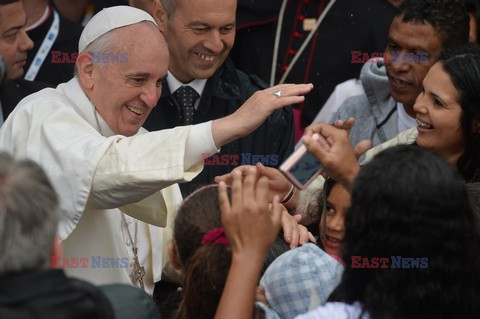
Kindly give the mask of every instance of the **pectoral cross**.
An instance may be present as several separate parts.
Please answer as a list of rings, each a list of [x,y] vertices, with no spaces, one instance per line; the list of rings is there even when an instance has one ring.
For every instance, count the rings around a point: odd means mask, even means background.
[[[134,248],[134,258],[133,256],[134,262],[134,268],[132,273],[130,277],[133,283],[139,282],[141,289],[145,291],[144,286],[143,278],[145,274],[145,269],[142,265],[141,267],[137,256],[137,248]]]

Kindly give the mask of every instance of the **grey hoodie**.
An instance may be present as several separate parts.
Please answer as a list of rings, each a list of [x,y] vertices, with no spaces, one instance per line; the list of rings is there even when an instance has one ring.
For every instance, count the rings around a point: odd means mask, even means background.
[[[372,146],[378,145],[394,137],[399,133],[398,126],[398,118],[396,101],[392,97],[390,93],[390,88],[385,66],[382,59],[377,59],[379,62],[373,63],[369,61],[365,63],[361,70],[360,79],[365,92],[364,94],[350,97],[340,106],[337,112],[333,117],[333,121],[340,119],[347,119],[354,116],[356,122],[350,133],[350,141],[353,146],[363,140],[368,139],[372,141]]]

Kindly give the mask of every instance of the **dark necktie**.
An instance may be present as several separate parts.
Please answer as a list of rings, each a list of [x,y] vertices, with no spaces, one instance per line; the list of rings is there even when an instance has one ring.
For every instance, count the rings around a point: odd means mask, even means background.
[[[187,125],[191,124],[193,120],[194,108],[194,104],[196,100],[199,96],[197,92],[193,88],[189,86],[183,86],[178,89],[173,94],[179,105],[181,110],[180,115],[181,113],[181,120],[180,118],[182,124]]]

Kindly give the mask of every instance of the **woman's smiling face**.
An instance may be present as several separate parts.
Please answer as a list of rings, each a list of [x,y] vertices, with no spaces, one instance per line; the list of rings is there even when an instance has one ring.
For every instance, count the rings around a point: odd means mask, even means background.
[[[465,148],[465,137],[461,125],[461,119],[462,111],[459,101],[459,93],[453,84],[450,77],[439,61],[430,69],[423,82],[423,90],[418,97],[415,103],[414,109],[416,113],[418,133],[417,144],[422,147],[432,150],[439,155],[452,164],[454,164],[463,153]]]

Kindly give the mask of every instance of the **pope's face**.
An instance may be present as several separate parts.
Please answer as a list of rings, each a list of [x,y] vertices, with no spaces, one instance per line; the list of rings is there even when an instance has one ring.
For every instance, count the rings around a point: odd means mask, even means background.
[[[33,48],[33,43],[26,33],[24,28],[26,23],[26,15],[23,6],[22,1],[18,1],[7,5],[0,5],[0,53],[4,58],[7,68],[6,80],[14,80],[20,78],[24,73],[24,67],[26,63],[27,55],[27,51]]]
[[[159,30],[142,23],[118,29],[116,40],[118,52],[128,59],[106,63],[100,66],[95,66],[92,73],[92,81],[93,85],[89,96],[99,113],[114,133],[126,136],[131,136],[137,133],[142,126],[161,95],[162,81],[167,74],[168,62],[168,52],[166,44]]]
[[[211,77],[218,68],[222,65],[229,53],[234,43],[235,32],[236,0],[184,0],[179,2],[173,16],[169,19],[165,20],[163,32],[169,46],[170,54],[170,64],[169,69],[176,78],[186,84],[194,79],[205,79]]]

